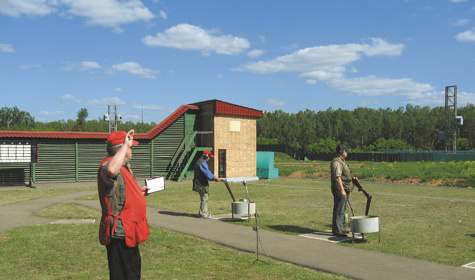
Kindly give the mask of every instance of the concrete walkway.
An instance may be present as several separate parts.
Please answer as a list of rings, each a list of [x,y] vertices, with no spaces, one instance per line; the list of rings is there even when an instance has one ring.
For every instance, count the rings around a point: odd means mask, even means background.
[[[475,269],[460,267],[455,267],[392,255],[342,246],[338,244],[299,236],[287,235],[260,229],[259,234],[261,246],[259,246],[260,257],[267,255],[272,258],[317,270],[340,275],[354,279],[475,279]],[[257,234],[252,228],[233,224],[214,219],[203,219],[180,213],[165,211],[149,207],[147,215],[150,225],[212,241],[225,246],[256,254],[257,244]],[[54,220],[32,217],[31,213],[59,203],[72,202],[85,206],[100,210],[99,202],[90,200],[80,200],[80,198],[87,197],[95,194],[95,191],[84,191],[76,193],[61,195],[53,197],[37,199],[0,207],[0,235],[11,228],[34,224],[43,224],[52,222]]]

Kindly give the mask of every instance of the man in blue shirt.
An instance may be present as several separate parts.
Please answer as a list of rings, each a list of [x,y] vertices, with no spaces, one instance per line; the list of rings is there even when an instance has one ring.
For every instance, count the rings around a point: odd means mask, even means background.
[[[218,182],[223,181],[216,176],[209,170],[207,162],[212,158],[214,158],[210,150],[205,150],[203,153],[201,158],[195,163],[194,172],[193,187],[193,191],[199,192],[201,201],[200,205],[199,216],[203,218],[210,218],[211,214],[208,211],[207,206],[209,195],[209,184],[208,180],[214,180]]]

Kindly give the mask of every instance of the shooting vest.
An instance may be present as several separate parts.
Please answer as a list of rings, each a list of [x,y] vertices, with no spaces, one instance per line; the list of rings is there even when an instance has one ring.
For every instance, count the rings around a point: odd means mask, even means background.
[[[111,228],[111,217],[113,216],[116,222],[119,218],[122,222],[125,234],[125,240],[128,247],[135,247],[146,241],[150,232],[146,215],[146,200],[135,178],[131,175],[129,170],[124,166],[121,167],[119,176],[122,176],[125,183],[126,193],[126,198],[125,203],[119,215],[114,214],[111,210],[111,206],[106,193],[106,188],[100,173],[103,164],[111,159],[111,157],[106,157],[101,164],[97,176],[99,198],[102,210],[102,214],[99,231],[99,239],[101,244],[106,246],[110,244],[111,236],[114,234],[117,223]]]
[[[345,191],[352,191],[354,187],[352,180],[352,175],[349,167],[347,163],[341,159],[341,157],[337,156],[339,157],[336,157],[332,160],[331,165],[336,161],[340,163],[342,167],[342,173],[341,177]],[[333,169],[331,169],[332,184],[332,188],[337,188],[334,175],[333,173]]]
[[[193,190],[199,193],[209,193],[209,183],[208,179],[205,174],[201,171],[200,166],[204,161],[205,163],[205,159],[201,158],[196,161],[194,168]]]

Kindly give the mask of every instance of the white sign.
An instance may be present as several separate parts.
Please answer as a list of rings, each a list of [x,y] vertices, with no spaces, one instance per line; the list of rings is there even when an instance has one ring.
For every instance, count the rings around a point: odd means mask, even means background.
[[[31,150],[32,146],[29,144],[0,144],[0,163],[12,163],[27,162],[31,162]]]

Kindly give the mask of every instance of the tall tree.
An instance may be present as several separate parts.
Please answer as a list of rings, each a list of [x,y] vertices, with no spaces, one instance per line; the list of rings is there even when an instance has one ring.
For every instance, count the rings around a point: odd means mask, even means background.
[[[23,130],[33,126],[35,122],[34,119],[28,112],[20,110],[15,106],[11,108],[7,107],[2,107],[0,110],[0,128],[5,129],[18,129]]]
[[[298,139],[300,145],[303,149],[307,150],[309,145],[315,143],[317,139],[316,130],[316,123],[315,112],[308,109],[304,111],[299,111],[296,115],[296,123],[297,127]]]
[[[77,118],[75,128],[72,130],[77,131],[86,131],[86,119],[88,116],[88,112],[86,108],[81,108],[77,113]]]

